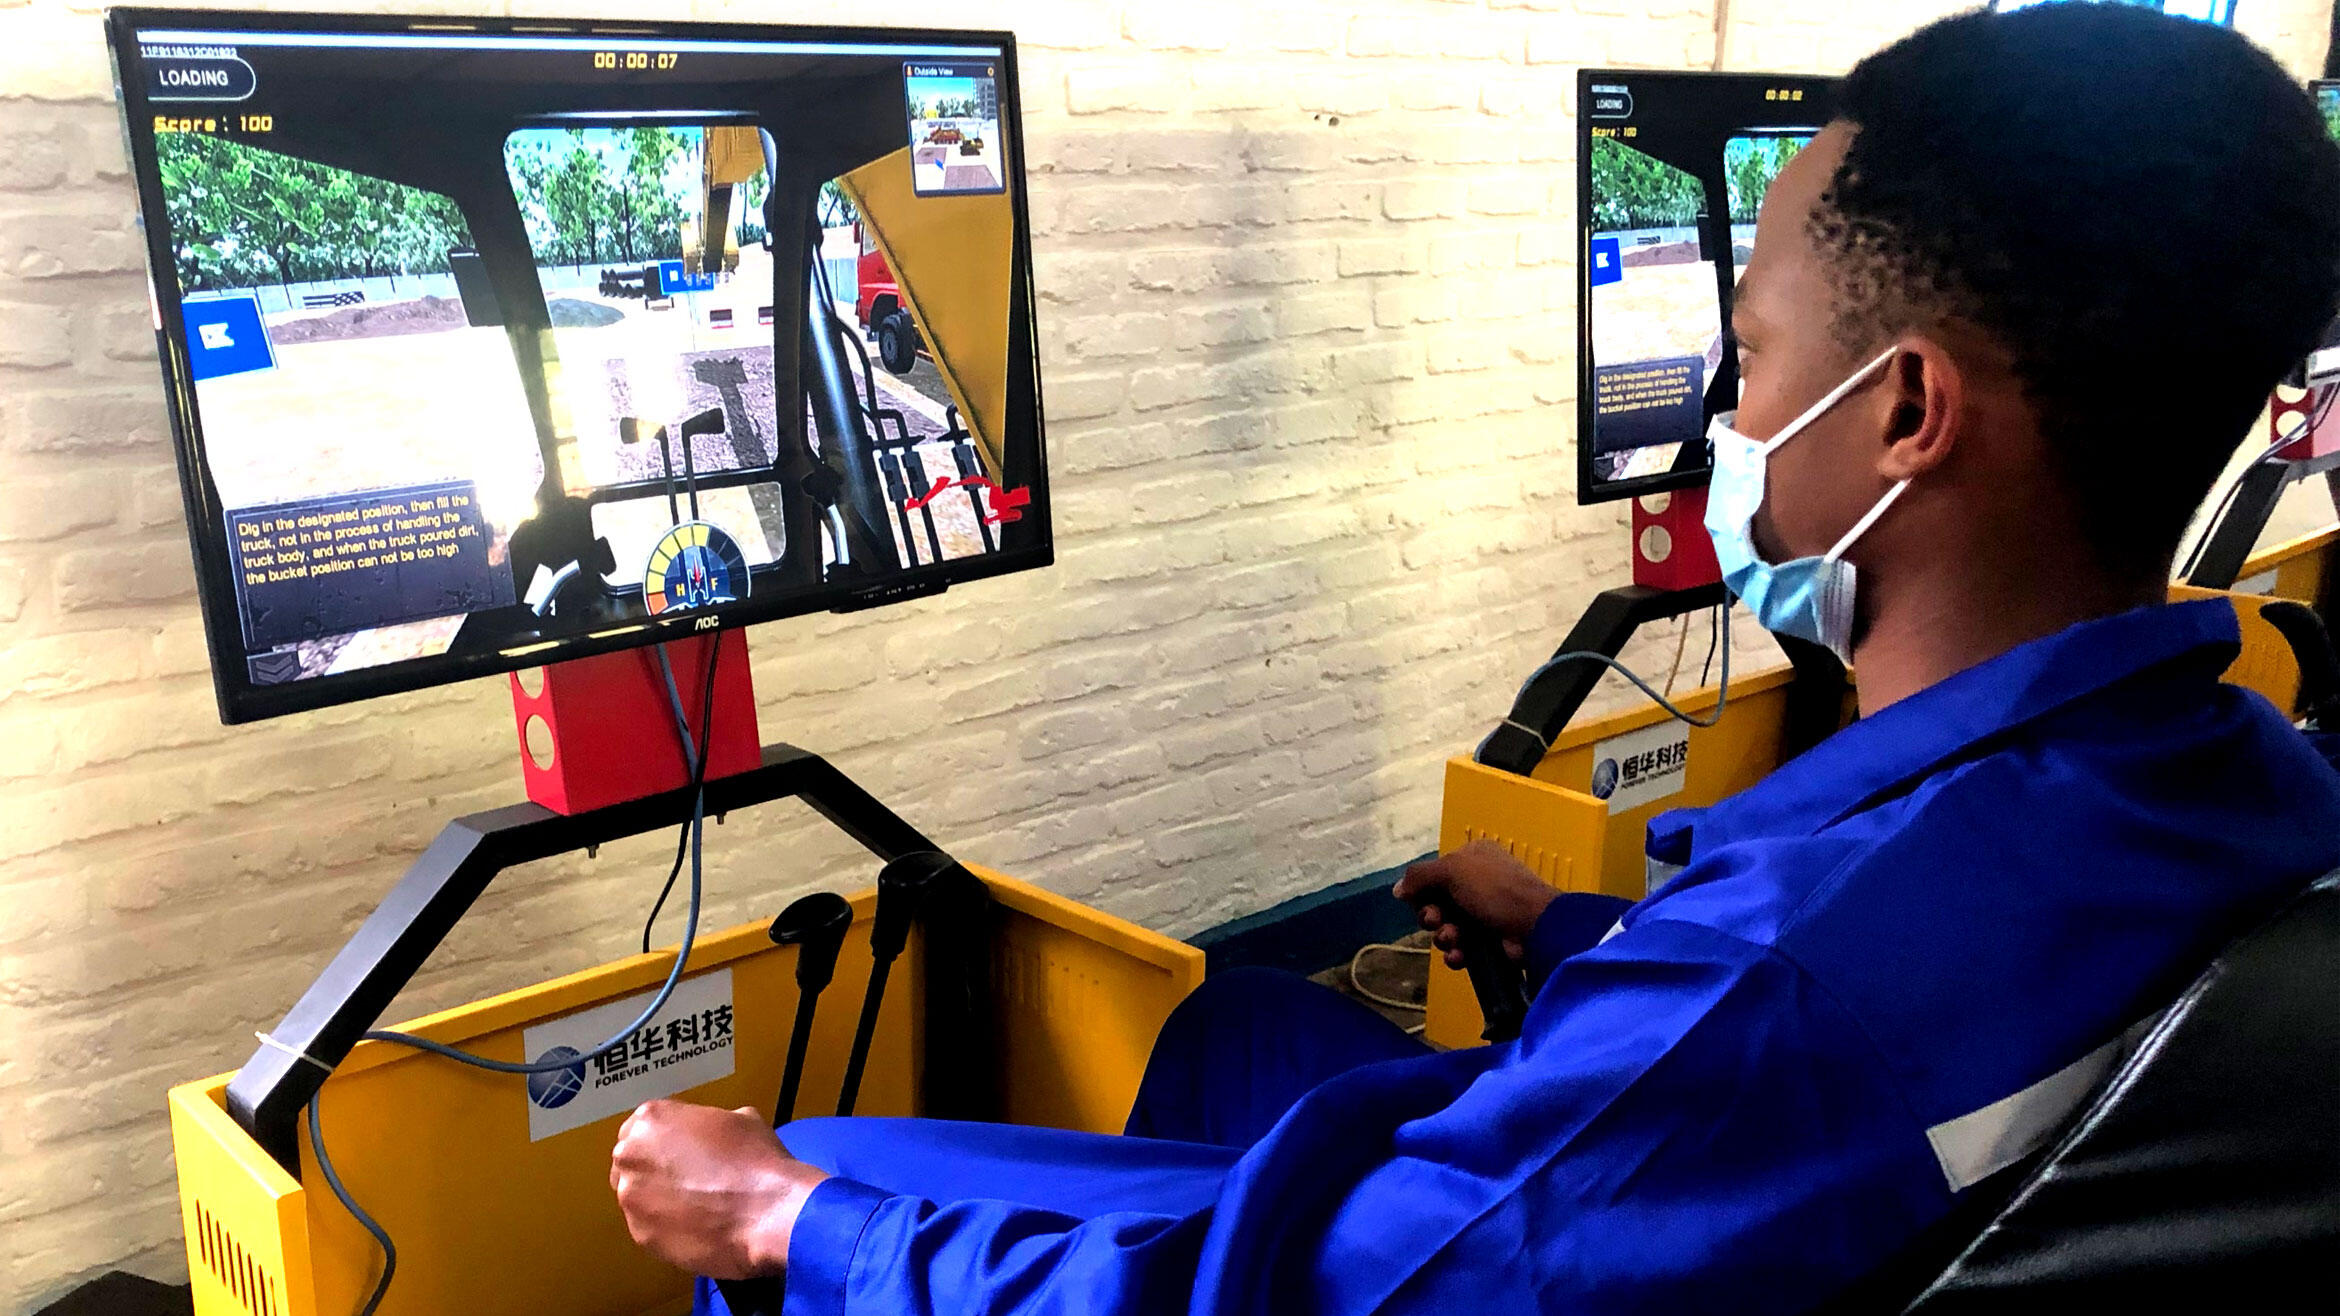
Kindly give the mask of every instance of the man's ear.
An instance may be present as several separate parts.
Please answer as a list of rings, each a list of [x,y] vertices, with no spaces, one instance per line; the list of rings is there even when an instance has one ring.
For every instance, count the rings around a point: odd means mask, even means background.
[[[1935,470],[1947,460],[1961,438],[1968,383],[1963,365],[1943,340],[1924,334],[1909,334],[1896,343],[1900,350],[1887,370],[1881,391],[1886,409],[1883,449],[1878,458],[1878,474],[1889,481],[1909,480]]]

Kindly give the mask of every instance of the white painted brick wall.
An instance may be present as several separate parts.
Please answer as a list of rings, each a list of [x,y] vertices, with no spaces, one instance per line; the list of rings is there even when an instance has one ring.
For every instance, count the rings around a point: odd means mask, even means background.
[[[1419,853],[1433,842],[1442,759],[1472,742],[1597,589],[1625,580],[1623,509],[1574,506],[1570,106],[1575,65],[1714,66],[1784,65],[1837,68],[1943,5],[1733,0],[1721,34],[1712,0],[1368,0],[1360,5],[964,0],[953,21],[1014,28],[1021,37],[1060,566],[888,611],[772,624],[754,634],[763,732],[821,750],[953,850],[1177,935]],[[446,818],[518,797],[505,692],[495,680],[227,730],[214,717],[150,338],[119,127],[91,0],[0,0],[0,634],[0,1311],[22,1311],[98,1268],[182,1273],[163,1087],[236,1064]],[[407,1015],[600,961],[629,949],[669,845],[657,837],[506,874],[395,1007]],[[780,808],[710,829],[710,923],[767,916],[803,890],[866,884],[869,862],[808,813]],[[2326,5],[2244,0],[2244,24],[2304,73],[2321,64]],[[864,4],[698,0],[698,17],[862,22]],[[642,0],[510,0],[499,12],[672,15],[685,7]],[[1677,636],[1667,627],[1631,654],[1662,673]]]

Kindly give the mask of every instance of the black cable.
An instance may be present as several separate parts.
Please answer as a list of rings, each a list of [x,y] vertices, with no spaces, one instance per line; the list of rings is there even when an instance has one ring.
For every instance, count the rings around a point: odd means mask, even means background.
[[[695,943],[701,910],[703,869],[704,757],[698,753],[663,644],[653,648],[664,676],[672,714],[681,740],[686,763],[692,763],[693,810],[686,826],[690,839],[691,890],[685,934],[672,968],[653,1000],[635,1019],[610,1038],[581,1055],[535,1062],[509,1062],[496,1060],[412,1034],[389,1030],[367,1030],[361,1039],[395,1042],[476,1068],[504,1074],[529,1075],[567,1070],[617,1049],[664,1007],[678,984]],[[718,642],[711,652],[706,679],[712,684],[721,647]]]
[[[2207,545],[2216,532],[2219,524],[2230,508],[2251,471],[2272,460],[2282,445],[2277,445],[2246,465],[2229,484],[2214,513],[2204,522],[2202,530],[2182,565],[2175,574],[2180,581],[2191,575]]]
[[[329,1187],[343,1207],[364,1230],[371,1235],[383,1252],[383,1268],[371,1294],[357,1316],[373,1316],[384,1299],[392,1281],[397,1265],[396,1247],[386,1230],[358,1205],[341,1180],[327,1153],[322,1133],[320,1108],[322,1089],[308,1103],[307,1118],[310,1140],[319,1168]]]
[[[690,832],[687,828],[679,834],[675,859],[644,924],[641,943],[642,953],[650,952],[654,925],[680,873],[687,854]],[[714,699],[715,656],[711,653],[707,669],[699,726],[704,730],[711,727]],[[705,779],[707,761],[711,753],[711,735],[707,735],[700,747],[691,775],[694,788]],[[713,642],[720,648],[721,638],[718,634]]]
[[[1715,656],[1719,635],[1722,609],[1729,604],[1720,604],[1710,611],[1710,643],[1702,664],[1699,684],[1702,689],[1705,684]]]
[[[392,1030],[368,1030],[362,1038],[405,1045],[477,1068],[503,1073],[529,1075],[573,1068],[621,1046],[668,1003],[688,962],[700,923],[703,888],[704,781],[712,737],[712,696],[721,648],[720,635],[714,637],[705,673],[706,689],[700,737],[694,739],[664,645],[654,646],[685,761],[690,767],[694,810],[682,830],[691,863],[692,880],[685,933],[669,975],[648,1007],[619,1033],[583,1055],[530,1064],[495,1061],[432,1040]],[[396,1266],[396,1247],[386,1230],[359,1206],[330,1163],[324,1146],[319,1108],[322,1088],[308,1105],[309,1134],[320,1169],[337,1199],[382,1248],[385,1259],[383,1273],[358,1316],[373,1316],[387,1292]]]
[[[1716,703],[1705,718],[1695,717],[1684,711],[1630,668],[1611,655],[1592,651],[1567,651],[1555,655],[1532,672],[1521,687],[1523,692],[1531,688],[1547,672],[1571,662],[1589,662],[1606,667],[1621,676],[1673,718],[1693,727],[1708,728],[1718,725],[1728,706],[1730,691],[1731,657],[1729,634],[1729,615],[1726,610],[1721,621],[1721,669]],[[1508,716],[1474,749],[1473,760],[1479,762],[1487,751],[1489,741],[1505,726],[1512,726],[1532,736],[1549,751],[1549,743],[1541,732],[1516,722]]]
[[[677,851],[673,862],[657,897],[644,923],[641,939],[641,953],[650,952],[654,924],[671,892],[687,857],[688,832],[684,831],[678,837]]]

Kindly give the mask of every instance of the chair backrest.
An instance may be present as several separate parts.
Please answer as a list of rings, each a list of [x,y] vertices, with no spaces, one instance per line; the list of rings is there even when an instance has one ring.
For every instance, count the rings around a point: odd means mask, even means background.
[[[2024,1174],[2001,1209],[1903,1311],[1908,1316],[2043,1310],[2095,1311],[2130,1302],[2138,1310],[2330,1311],[2340,1306],[2340,872],[2318,881],[2273,919],[2230,945],[2182,996],[2052,1148]]]

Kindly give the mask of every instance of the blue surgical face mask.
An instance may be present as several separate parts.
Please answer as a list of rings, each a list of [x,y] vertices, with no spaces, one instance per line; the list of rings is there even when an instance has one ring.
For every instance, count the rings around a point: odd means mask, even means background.
[[[1775,564],[1763,562],[1752,537],[1752,520],[1764,502],[1768,457],[1886,367],[1898,349],[1888,349],[1764,442],[1749,438],[1732,427],[1736,412],[1717,414],[1708,431],[1714,459],[1705,521],[1726,584],[1767,630],[1820,644],[1850,665],[1857,571],[1842,555],[1886,512],[1908,486],[1907,480],[1895,484],[1826,554]]]

